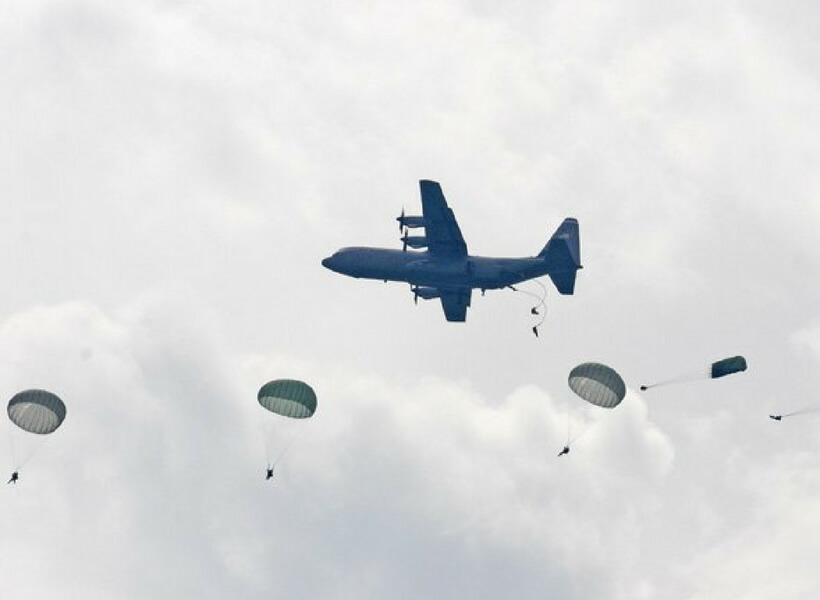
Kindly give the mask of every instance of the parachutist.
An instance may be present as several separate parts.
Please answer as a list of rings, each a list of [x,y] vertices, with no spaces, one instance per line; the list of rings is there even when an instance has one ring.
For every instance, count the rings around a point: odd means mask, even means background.
[[[565,445],[562,450],[558,455],[558,457],[560,457],[564,455],[569,454],[570,450],[569,446],[567,445]]]
[[[782,419],[782,415],[769,415],[769,418],[777,421],[781,421]]]
[[[18,471],[14,471],[11,476],[10,480],[6,483],[8,484],[12,483],[16,484],[19,478],[19,474]]]
[[[537,307],[532,307],[531,310],[531,314],[534,315],[538,315],[540,314],[537,309]]]
[[[266,480],[270,480],[273,476],[274,471],[273,467],[268,467],[266,470]]]
[[[537,326],[533,326],[532,329],[533,332],[536,337],[539,337],[538,329]]]
[[[645,385],[641,385],[643,386],[640,386],[640,390],[642,391],[646,391],[648,388],[649,387]]]

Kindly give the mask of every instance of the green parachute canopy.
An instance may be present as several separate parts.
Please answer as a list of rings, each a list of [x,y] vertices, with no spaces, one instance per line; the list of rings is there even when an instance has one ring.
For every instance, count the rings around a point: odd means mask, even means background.
[[[569,387],[580,397],[591,404],[605,408],[613,408],[622,402],[626,392],[626,387],[623,380],[615,370],[608,366],[600,363],[589,362],[578,365],[570,372],[568,380]]]
[[[735,373],[745,371],[747,367],[746,359],[742,356],[736,356],[734,357],[728,358],[712,363],[711,368],[711,378],[718,378]]]
[[[9,418],[15,425],[28,432],[36,434],[49,434],[55,431],[62,423],[66,416],[66,407],[62,400],[54,394],[44,390],[33,389],[20,392],[9,401],[7,411]]]
[[[307,384],[299,380],[279,379],[267,383],[258,391],[258,401],[266,409],[276,414],[295,419],[300,419],[312,417],[317,407],[317,398],[313,389]]]

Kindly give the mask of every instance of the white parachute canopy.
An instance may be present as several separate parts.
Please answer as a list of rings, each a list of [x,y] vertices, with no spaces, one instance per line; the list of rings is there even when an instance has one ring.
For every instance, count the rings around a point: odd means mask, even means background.
[[[33,389],[17,393],[8,403],[7,412],[10,420],[16,425],[25,431],[36,434],[49,434],[55,431],[62,423],[66,416],[66,406],[58,396],[48,391]]]
[[[622,402],[626,392],[626,388],[623,380],[615,370],[601,363],[590,362],[577,365],[569,374],[568,383],[573,392],[586,401],[594,405],[606,408],[613,408]]]

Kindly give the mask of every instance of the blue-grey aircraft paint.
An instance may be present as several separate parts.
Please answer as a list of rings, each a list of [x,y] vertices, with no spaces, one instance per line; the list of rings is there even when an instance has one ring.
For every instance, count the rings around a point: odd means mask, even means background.
[[[422,180],[420,184],[423,216],[405,216],[404,210],[398,219],[400,228],[425,228],[425,235],[409,236],[406,231],[401,239],[404,243],[404,250],[361,247],[343,248],[321,262],[324,266],[336,272],[356,278],[408,282],[415,297],[425,299],[440,298],[447,321],[465,321],[472,289],[501,289],[529,279],[549,275],[560,294],[573,294],[577,269],[581,269],[578,221],[573,218],[566,218],[538,255],[524,258],[501,258],[470,256],[452,210],[448,207],[438,182]],[[407,251],[408,247],[428,249],[420,252]]]

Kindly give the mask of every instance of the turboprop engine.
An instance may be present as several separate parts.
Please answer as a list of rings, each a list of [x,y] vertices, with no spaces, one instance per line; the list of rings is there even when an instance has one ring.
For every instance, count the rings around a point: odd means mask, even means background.
[[[402,238],[400,238],[403,243],[403,249],[405,252],[408,246],[415,249],[423,248],[427,247],[428,243],[426,236],[409,236],[406,230]]]
[[[403,208],[400,216],[396,218],[399,224],[400,232],[407,228],[417,228],[425,226],[424,218],[421,216],[406,216]]]

